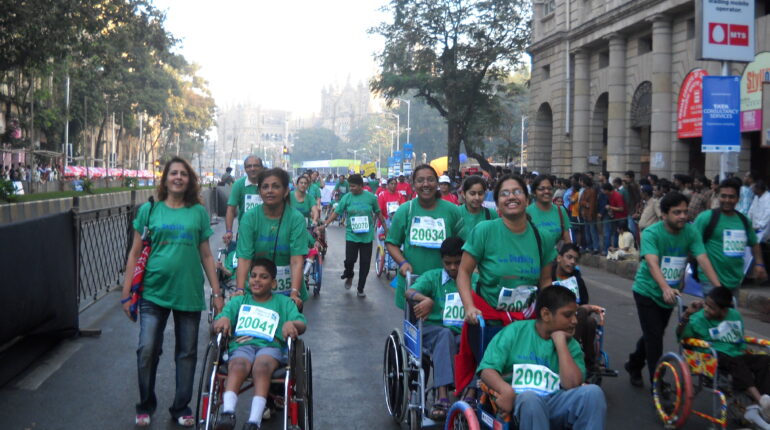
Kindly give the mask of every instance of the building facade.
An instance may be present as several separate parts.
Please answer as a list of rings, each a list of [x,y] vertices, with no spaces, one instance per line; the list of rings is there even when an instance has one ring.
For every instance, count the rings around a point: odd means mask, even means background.
[[[322,89],[321,98],[321,109],[319,121],[320,127],[326,128],[332,131],[344,141],[348,141],[348,136],[351,129],[356,122],[365,120],[368,113],[370,113],[370,103],[371,95],[368,87],[363,82],[356,85],[351,85],[349,78],[344,87],[330,86]]]
[[[528,133],[529,141],[528,166],[530,170],[545,171],[562,176],[577,172],[607,170],[614,176],[628,169],[643,175],[649,173],[669,178],[676,173],[704,173],[710,177],[720,172],[720,155],[701,153],[699,137],[683,137],[681,115],[678,104],[681,91],[687,90],[688,75],[695,73],[717,75],[722,74],[722,63],[696,60],[695,0],[546,0],[534,3],[532,44],[529,50],[532,60]],[[769,174],[770,148],[762,148],[761,127],[742,126],[741,149],[728,172],[754,170],[765,176]],[[770,0],[755,0],[755,52],[759,55],[770,48]],[[748,63],[728,63],[728,74],[743,75]]]

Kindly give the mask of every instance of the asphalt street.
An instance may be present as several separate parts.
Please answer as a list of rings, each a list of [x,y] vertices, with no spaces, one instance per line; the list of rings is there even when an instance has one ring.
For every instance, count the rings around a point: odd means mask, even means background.
[[[135,357],[138,327],[127,320],[120,310],[117,292],[113,292],[81,314],[81,328],[101,328],[102,336],[78,338],[64,342],[44,359],[34,363],[26,373],[0,390],[0,430],[40,429],[133,429],[134,405],[138,398]],[[398,429],[385,408],[382,383],[382,357],[386,337],[393,328],[401,326],[402,314],[393,304],[394,291],[385,279],[376,278],[373,265],[367,281],[366,298],[356,298],[355,288],[346,291],[340,278],[344,256],[344,230],[334,225],[329,230],[329,248],[324,267],[324,284],[319,298],[310,297],[304,308],[309,327],[303,338],[312,351],[313,367],[315,429]],[[621,366],[641,333],[631,293],[631,281],[593,269],[584,268],[592,303],[607,308],[605,347],[612,367],[622,370],[619,379],[605,378],[602,385],[608,404],[608,429],[658,429],[662,427],[654,412],[648,384],[643,388],[633,388]],[[152,429],[179,429],[165,411],[173,400],[174,384],[173,347],[173,324],[169,323],[158,373],[157,390],[159,408],[153,417]],[[770,337],[770,326],[746,312],[747,331],[755,335]],[[246,393],[240,396],[237,414],[240,425],[248,415],[251,395]],[[204,315],[201,320],[199,355],[201,359],[208,340],[208,323]],[[224,225],[218,223],[211,241],[213,250],[219,246]],[[684,429],[706,429],[704,420],[691,417]],[[669,327],[666,339],[666,351],[675,349],[673,327]],[[267,430],[281,428],[280,418],[273,418],[262,427]]]

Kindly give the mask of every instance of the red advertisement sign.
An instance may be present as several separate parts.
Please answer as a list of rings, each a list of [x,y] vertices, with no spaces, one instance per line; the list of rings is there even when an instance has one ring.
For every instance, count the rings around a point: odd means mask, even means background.
[[[708,73],[704,70],[699,68],[691,71],[685,78],[680,89],[677,108],[677,132],[678,138],[694,138],[702,136],[702,77]]]

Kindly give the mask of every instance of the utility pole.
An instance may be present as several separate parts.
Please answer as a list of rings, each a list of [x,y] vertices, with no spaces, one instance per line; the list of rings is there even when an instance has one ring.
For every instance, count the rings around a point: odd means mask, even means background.
[[[407,136],[406,143],[411,143],[410,138],[410,129],[411,131],[410,122],[410,110],[411,102],[410,100],[400,99],[396,99],[407,104]]]

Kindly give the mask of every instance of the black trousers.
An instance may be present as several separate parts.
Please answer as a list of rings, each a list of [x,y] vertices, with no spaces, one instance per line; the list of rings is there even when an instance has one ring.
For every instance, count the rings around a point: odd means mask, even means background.
[[[346,251],[345,256],[343,278],[348,279],[353,278],[354,274],[354,267],[360,253],[361,262],[359,266],[358,291],[363,292],[368,274],[370,269],[371,259],[373,246],[372,242],[364,243],[350,241],[346,241]]]
[[[595,342],[598,323],[598,316],[594,313],[589,312],[582,308],[578,308],[577,317],[578,322],[575,333],[575,338],[581,345],[583,349],[585,365],[587,371],[597,371],[597,354]]]
[[[640,370],[647,364],[651,382],[658,361],[662,355],[664,333],[674,308],[663,308],[657,305],[652,299],[634,292],[633,294],[642,331],[642,335],[637,342],[635,351],[630,354],[629,359],[631,369],[636,370]]]
[[[746,354],[734,357],[729,356],[717,351],[718,358],[719,370],[732,375],[732,384],[734,389],[738,391],[743,391],[752,386],[756,387],[761,394],[770,394],[770,356]]]

